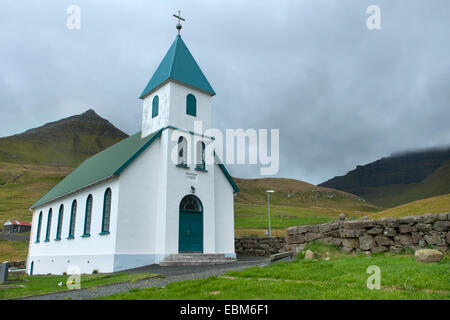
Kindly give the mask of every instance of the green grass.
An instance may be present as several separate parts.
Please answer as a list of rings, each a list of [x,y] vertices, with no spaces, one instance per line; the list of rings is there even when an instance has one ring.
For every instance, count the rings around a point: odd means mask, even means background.
[[[16,288],[0,289],[0,299],[8,299],[41,294],[61,291],[68,290],[66,283],[69,277],[64,275],[58,276],[32,276],[18,275],[16,281],[6,284],[9,285],[24,285],[26,288]],[[96,286],[124,282],[132,282],[137,280],[155,276],[154,274],[144,274],[117,273],[113,274],[101,274],[81,275],[81,288],[96,287]],[[8,280],[14,280],[14,276],[10,276]],[[57,285],[62,282],[62,287]]]
[[[315,224],[333,220],[336,214],[333,210],[308,208],[282,207],[277,207],[271,206],[271,225],[273,229],[284,229],[290,226],[308,224]],[[235,205],[235,229],[267,229],[268,225],[268,211],[267,206],[253,206]]]
[[[323,253],[316,261],[303,259],[302,255],[292,262],[281,262],[265,267],[255,267],[246,269],[242,271],[230,271],[221,277],[211,277],[207,279],[176,282],[161,288],[153,288],[134,290],[130,292],[105,297],[101,299],[139,299],[158,300],[175,299],[228,300],[292,299],[296,300],[311,299],[359,299],[363,300],[378,299],[450,299],[450,259],[446,256],[441,262],[430,264],[422,264],[415,262],[412,255],[373,254],[370,258],[363,255],[353,256],[335,252],[333,248],[315,244],[309,247],[314,251]],[[366,285],[369,275],[366,268],[372,265],[379,266],[381,271],[381,290],[369,290]],[[324,256],[329,256],[331,260],[325,261]]]
[[[5,261],[21,261],[25,260],[28,253],[28,241],[14,241],[0,240],[0,262]]]
[[[376,213],[372,215],[373,218],[390,217],[398,217],[414,215],[422,215],[428,213],[437,213],[450,212],[450,194],[435,197],[419,200],[389,209]]]
[[[337,252],[335,248],[317,244],[313,244],[309,248],[321,255],[317,260],[304,260],[302,255],[292,262],[281,262],[265,267],[254,267],[239,271],[231,271],[220,277],[211,277],[207,279],[185,281],[173,283],[161,288],[152,288],[136,290],[103,298],[104,299],[208,299],[220,300],[229,299],[233,300],[260,299],[360,299],[450,299],[450,260],[447,255],[441,262],[430,264],[415,263],[413,255],[374,254],[369,257],[362,255],[352,256]],[[369,290],[366,285],[369,275],[366,269],[373,264],[381,268],[381,290]],[[331,257],[327,262],[324,257]]]
[[[270,194],[271,214],[271,229],[283,235],[285,229],[290,226],[323,223],[329,221],[336,220],[340,213],[344,213],[349,218],[357,218],[377,212],[382,210],[358,197],[341,191],[315,186],[299,180],[276,178],[254,179],[239,179],[235,179],[241,191],[235,198],[235,229],[237,235],[262,235],[268,227],[267,190],[271,189],[277,192]]]
[[[31,221],[31,213],[28,208],[45,193],[61,180],[74,169],[67,167],[57,167],[7,163],[0,163],[0,222],[1,224],[10,219],[22,220],[27,221]]]

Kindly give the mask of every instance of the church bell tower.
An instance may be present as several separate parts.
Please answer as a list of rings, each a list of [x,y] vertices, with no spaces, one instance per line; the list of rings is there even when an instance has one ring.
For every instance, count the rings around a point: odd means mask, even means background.
[[[177,28],[179,33],[175,39],[140,96],[143,101],[142,138],[147,136],[158,130],[170,126],[178,129],[194,131],[194,121],[201,121],[203,130],[205,130],[211,127],[211,98],[216,94],[181,37],[180,33],[181,27],[180,21],[183,19],[179,16],[175,16],[179,21]]]

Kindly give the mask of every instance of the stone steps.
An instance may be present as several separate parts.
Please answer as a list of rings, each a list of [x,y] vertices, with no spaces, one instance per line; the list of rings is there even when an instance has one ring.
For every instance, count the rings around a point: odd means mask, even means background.
[[[196,253],[190,254],[182,253],[184,254],[173,254],[167,257],[162,261],[160,263],[161,266],[180,266],[187,265],[185,266],[200,265],[212,265],[233,263],[236,262],[236,259],[227,257],[223,254],[200,254]]]

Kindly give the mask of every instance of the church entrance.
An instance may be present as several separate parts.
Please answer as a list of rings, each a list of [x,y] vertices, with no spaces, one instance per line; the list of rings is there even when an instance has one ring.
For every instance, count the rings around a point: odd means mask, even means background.
[[[184,197],[180,203],[179,212],[179,252],[203,252],[203,208],[199,199],[193,195],[189,195]]]

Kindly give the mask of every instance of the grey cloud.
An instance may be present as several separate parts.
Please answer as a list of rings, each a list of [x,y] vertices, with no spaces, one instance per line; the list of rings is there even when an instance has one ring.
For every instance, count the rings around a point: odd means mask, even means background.
[[[450,140],[450,57],[448,1],[286,1],[181,1],[83,1],[3,1],[0,5],[0,107],[1,117],[0,136],[14,134],[59,118],[82,112],[91,107],[129,134],[140,130],[141,104],[138,96],[176,35],[173,13],[180,9],[187,19],[182,32],[185,41],[217,93],[213,100],[214,125],[219,128],[280,128],[280,176],[300,179],[313,183],[319,183],[333,176],[344,174],[359,164],[367,163],[397,151],[448,144]],[[82,28],[78,32],[65,29],[67,7],[75,2],[82,9]],[[375,3],[381,7],[382,31],[369,31],[366,27],[366,7]],[[259,173],[259,167],[231,166],[232,175],[243,177],[256,177]]]

